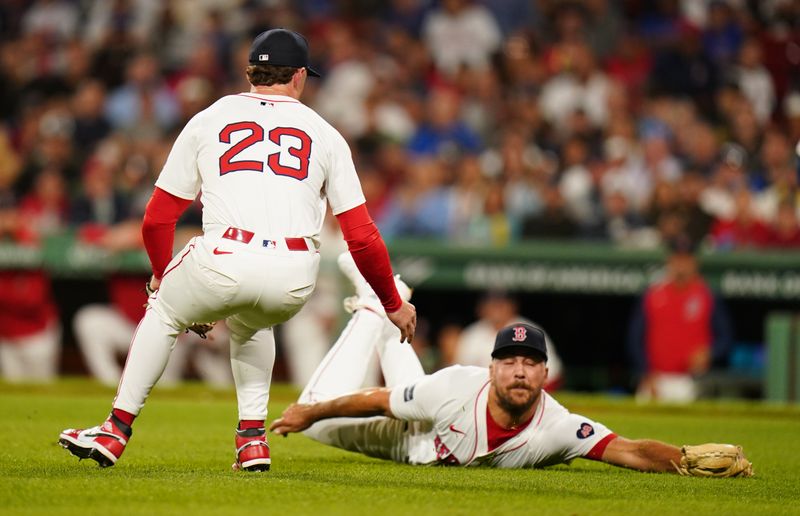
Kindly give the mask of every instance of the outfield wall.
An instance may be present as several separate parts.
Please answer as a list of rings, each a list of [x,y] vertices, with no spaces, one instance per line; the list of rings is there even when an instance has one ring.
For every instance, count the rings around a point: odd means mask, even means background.
[[[635,295],[641,293],[650,281],[658,277],[665,256],[662,251],[622,249],[604,244],[547,241],[521,244],[504,248],[443,245],[437,241],[403,240],[389,245],[395,267],[409,283],[419,288],[480,291],[491,288],[500,288],[523,293],[540,293],[545,292],[586,295]],[[800,300],[800,251],[742,252],[732,253],[699,253],[701,271],[714,288],[726,299],[751,299],[755,301]],[[0,268],[34,268],[42,266],[55,277],[84,278],[98,278],[111,271],[145,272],[149,271],[149,262],[143,251],[113,254],[101,248],[77,242],[71,233],[46,239],[41,249],[5,244],[0,245]]]
[[[578,389],[626,389],[629,385],[628,363],[624,347],[628,318],[638,296],[650,281],[659,276],[665,255],[659,251],[626,250],[599,244],[552,242],[531,243],[501,249],[447,246],[428,241],[395,241],[389,247],[396,268],[415,289],[415,299],[424,326],[421,330],[433,346],[439,331],[448,324],[466,325],[474,319],[474,307],[482,292],[490,288],[504,288],[516,295],[522,314],[545,326],[552,336],[568,367],[567,386]],[[797,310],[800,304],[800,253],[737,252],[724,254],[700,254],[702,273],[722,296],[732,316],[737,341],[756,345],[763,341],[765,317],[772,310]],[[74,357],[74,341],[70,326],[71,316],[83,304],[106,301],[104,277],[114,271],[148,274],[150,264],[142,251],[113,254],[97,247],[77,242],[70,233],[45,240],[41,250],[7,244],[0,245],[0,268],[44,268],[50,272],[64,323],[65,348],[64,369],[68,372],[81,372],[82,363]]]

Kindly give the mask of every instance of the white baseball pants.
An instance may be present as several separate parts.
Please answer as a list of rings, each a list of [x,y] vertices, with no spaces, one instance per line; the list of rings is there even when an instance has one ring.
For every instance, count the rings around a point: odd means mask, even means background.
[[[351,393],[361,388],[369,372],[370,358],[377,351],[387,388],[402,384],[424,376],[424,371],[412,347],[400,342],[400,331],[385,317],[367,309],[356,311],[337,341],[319,366],[300,397],[299,402],[309,403],[327,400]],[[414,437],[426,432],[419,424],[378,416],[370,418],[335,418],[317,422],[303,433],[307,436],[322,443],[373,457],[407,463],[410,447],[414,446]]]
[[[158,291],[150,297],[148,308],[135,333],[113,406],[134,414],[139,413],[152,388],[163,372],[178,333],[194,323],[225,319],[231,334],[230,351],[232,371],[237,392],[239,419],[266,419],[270,384],[275,355],[275,345],[272,326],[286,321],[299,311],[314,289],[320,258],[316,250],[290,251],[282,239],[257,236],[247,243],[208,234],[191,240],[168,266]]]

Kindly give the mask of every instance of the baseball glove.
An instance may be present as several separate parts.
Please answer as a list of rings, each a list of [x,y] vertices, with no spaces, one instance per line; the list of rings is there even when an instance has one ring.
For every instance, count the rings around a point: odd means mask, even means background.
[[[726,444],[707,443],[695,446],[684,445],[681,449],[682,456],[679,465],[673,463],[680,475],[703,477],[735,477],[739,476],[748,477],[753,475],[752,464],[745,458],[741,446]]]
[[[208,334],[213,328],[216,322],[210,323],[194,323],[186,328],[185,333],[191,331],[199,335],[202,339],[206,339]],[[145,285],[145,291],[148,297],[157,291],[150,287],[150,281],[147,281]],[[146,303],[142,306],[147,307],[149,303]]]
[[[203,339],[206,339],[208,334],[213,328],[216,322],[210,323],[194,323],[186,328],[185,332],[188,333],[190,330],[198,335]]]

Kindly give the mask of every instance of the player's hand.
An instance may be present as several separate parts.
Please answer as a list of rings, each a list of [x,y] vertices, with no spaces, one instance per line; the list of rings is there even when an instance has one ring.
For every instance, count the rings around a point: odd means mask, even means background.
[[[154,292],[155,291],[160,287],[160,284],[161,280],[156,278],[155,276],[151,276],[149,283],[150,290]]]
[[[306,404],[292,404],[282,413],[281,417],[274,421],[270,426],[269,430],[276,434],[285,436],[290,433],[300,432],[311,426],[315,421],[312,411],[314,405]]]
[[[414,305],[406,301],[404,301],[400,309],[395,312],[386,314],[387,316],[394,325],[400,329],[401,335],[401,342],[406,342],[411,343],[415,333],[417,319]]]

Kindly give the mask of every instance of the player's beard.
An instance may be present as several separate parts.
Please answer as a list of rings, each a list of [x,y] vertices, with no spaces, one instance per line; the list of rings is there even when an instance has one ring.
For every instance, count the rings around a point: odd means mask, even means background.
[[[506,413],[514,419],[517,419],[523,415],[537,402],[540,393],[540,389],[536,389],[522,382],[516,382],[503,391],[499,388],[495,386],[495,392],[498,404]],[[530,395],[524,400],[515,399],[511,394],[511,389],[520,388],[527,390]]]

